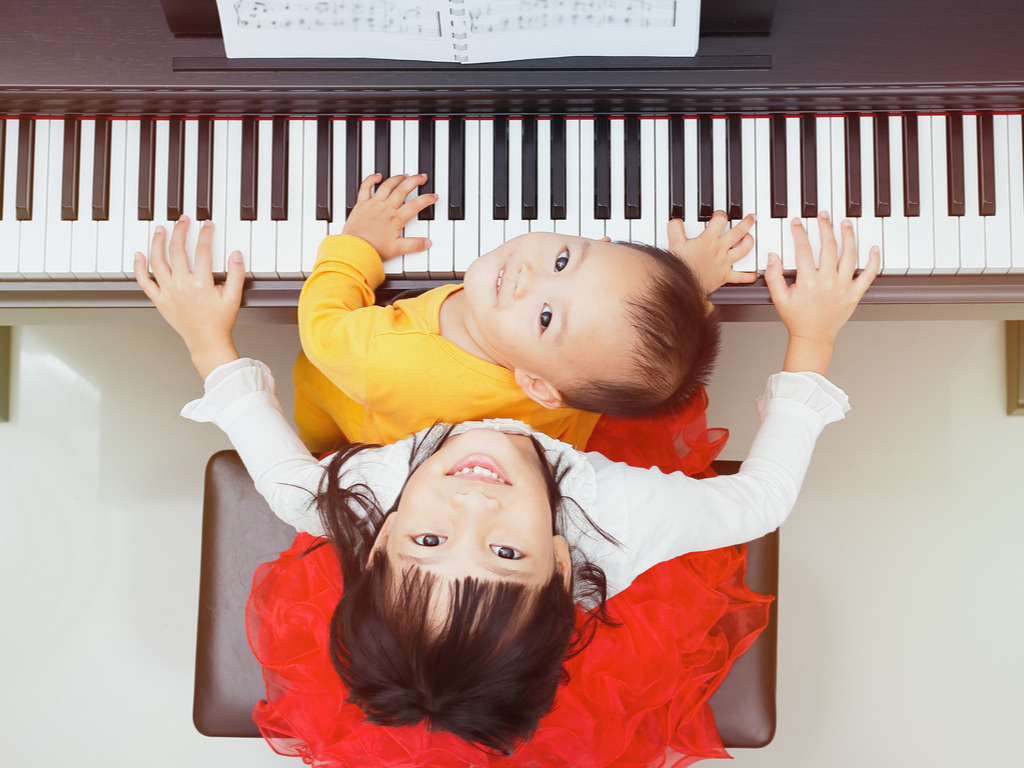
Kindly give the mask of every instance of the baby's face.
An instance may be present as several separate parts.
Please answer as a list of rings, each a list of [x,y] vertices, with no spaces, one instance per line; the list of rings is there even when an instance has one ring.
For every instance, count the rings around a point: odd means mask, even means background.
[[[542,378],[560,390],[559,382],[623,379],[629,372],[635,333],[626,316],[626,300],[641,294],[652,272],[648,258],[628,246],[552,233],[530,233],[512,239],[474,261],[464,275],[464,291],[478,342],[489,358],[508,368]]]

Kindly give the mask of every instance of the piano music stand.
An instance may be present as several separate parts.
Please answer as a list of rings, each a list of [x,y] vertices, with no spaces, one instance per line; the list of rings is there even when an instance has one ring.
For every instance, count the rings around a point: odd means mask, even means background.
[[[276,518],[256,490],[235,450],[215,453],[206,466],[193,720],[198,731],[207,736],[258,737],[260,733],[250,717],[256,702],[265,697],[261,670],[247,643],[244,612],[255,568],[291,546],[295,530]],[[762,747],[773,739],[776,719],[775,701],[777,614],[773,603],[768,627],[736,664],[710,701],[725,747]],[[777,594],[778,574],[778,530],[748,545],[747,583],[758,592]],[[719,474],[733,474],[740,462],[715,462]]]

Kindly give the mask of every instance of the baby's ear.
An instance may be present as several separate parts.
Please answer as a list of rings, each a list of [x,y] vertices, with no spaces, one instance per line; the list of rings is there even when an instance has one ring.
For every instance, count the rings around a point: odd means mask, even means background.
[[[514,369],[515,381],[526,394],[533,400],[544,407],[550,409],[560,408],[563,404],[561,396],[555,387],[545,380],[539,377],[525,372],[520,369]]]

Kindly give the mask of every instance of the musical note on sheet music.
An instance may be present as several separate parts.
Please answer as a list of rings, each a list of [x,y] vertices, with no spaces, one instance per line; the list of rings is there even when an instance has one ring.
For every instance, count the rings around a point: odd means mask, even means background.
[[[470,20],[470,31],[477,34],[496,33],[531,29],[574,28],[670,28],[676,24],[677,4],[675,0],[495,0],[491,2],[467,4]]]
[[[248,30],[336,30],[345,32],[387,34],[428,38],[440,38],[442,33],[440,14],[436,11],[423,9],[417,6],[374,0],[240,0],[234,4],[235,18],[238,28]]]

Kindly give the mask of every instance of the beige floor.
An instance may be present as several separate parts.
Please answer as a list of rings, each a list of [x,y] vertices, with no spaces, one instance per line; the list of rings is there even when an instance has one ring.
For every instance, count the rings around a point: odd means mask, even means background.
[[[778,736],[767,749],[737,753],[733,765],[766,768],[893,766],[1019,766],[1024,620],[1020,543],[1024,538],[1024,419],[1003,416],[1004,378],[1001,322],[855,322],[844,331],[831,376],[850,393],[855,411],[823,436],[799,505],[783,531]],[[26,326],[16,329],[12,421],[0,425],[0,596],[3,764],[23,766],[268,766],[300,763],[277,757],[259,740],[208,740],[190,725],[202,472],[206,457],[226,443],[214,429],[179,420],[177,411],[200,387],[174,334],[151,319],[137,325]],[[775,323],[728,325],[725,352],[711,392],[711,422],[732,429],[730,455],[740,457],[756,426],[751,400],[781,358],[784,337]],[[242,326],[238,346],[277,368],[287,408],[290,365],[297,346],[294,325]]]

